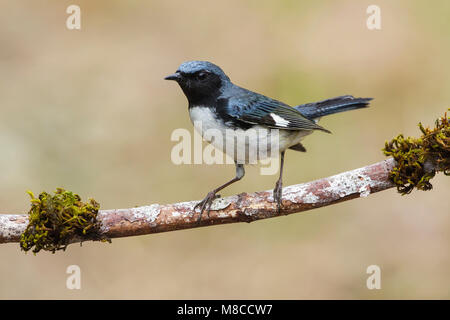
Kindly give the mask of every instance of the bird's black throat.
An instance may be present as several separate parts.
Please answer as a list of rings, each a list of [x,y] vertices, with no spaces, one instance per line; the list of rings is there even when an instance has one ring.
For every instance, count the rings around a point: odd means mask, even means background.
[[[218,98],[221,94],[222,82],[220,78],[212,76],[210,81],[206,82],[202,81],[195,81],[189,78],[179,81],[180,86],[188,100],[190,106],[193,105],[210,105],[214,103]]]

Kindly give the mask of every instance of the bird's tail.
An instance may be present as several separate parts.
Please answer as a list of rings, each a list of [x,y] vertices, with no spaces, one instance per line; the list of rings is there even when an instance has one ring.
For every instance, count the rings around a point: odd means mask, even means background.
[[[345,95],[325,100],[318,102],[305,104],[294,107],[296,109],[306,117],[312,120],[328,115],[341,112],[362,108],[368,107],[369,102],[373,98],[355,98],[350,95]]]

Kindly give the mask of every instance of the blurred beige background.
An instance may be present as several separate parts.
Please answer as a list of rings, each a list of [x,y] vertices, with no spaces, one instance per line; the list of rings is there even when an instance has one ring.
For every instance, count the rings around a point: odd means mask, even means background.
[[[185,97],[176,84],[161,79],[176,70],[181,62],[194,59],[208,60],[221,65],[235,83],[294,105],[346,94],[375,98],[371,108],[323,118],[320,123],[335,134],[317,133],[303,141],[309,153],[288,152],[284,185],[308,181],[380,161],[384,141],[398,134],[419,135],[417,123],[432,124],[450,105],[450,1],[421,1],[221,1],[23,1],[3,0],[0,5],[0,213],[25,213],[29,206],[28,188],[36,193],[61,186],[79,193],[84,198],[95,197],[105,209],[202,199],[209,190],[234,176],[234,166],[174,165],[170,160],[172,130],[183,127],[191,130]],[[113,240],[111,245],[93,242],[70,246],[66,252],[23,254],[17,244],[0,245],[0,299],[185,298],[261,298],[308,299],[450,298],[450,255],[449,180],[441,174],[435,179],[433,192],[415,192],[403,198],[392,189],[372,196],[304,213],[253,223],[220,226]],[[222,196],[273,188],[277,176],[260,176],[258,167],[248,167],[245,179],[222,192]],[[66,30],[67,6],[75,3],[81,6],[82,31]],[[66,290],[66,267],[73,264],[81,266],[82,290]],[[375,263],[382,270],[382,290],[366,289],[366,268]],[[372,3],[381,6],[382,30],[368,31],[366,7]]]

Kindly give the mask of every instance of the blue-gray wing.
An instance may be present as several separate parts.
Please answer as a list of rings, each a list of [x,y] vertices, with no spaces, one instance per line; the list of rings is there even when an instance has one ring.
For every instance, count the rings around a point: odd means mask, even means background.
[[[234,94],[228,101],[228,109],[231,116],[240,121],[256,125],[260,125],[272,128],[290,130],[321,130],[326,132],[330,132],[304,116],[297,110],[281,102],[250,91],[240,88],[239,94]]]

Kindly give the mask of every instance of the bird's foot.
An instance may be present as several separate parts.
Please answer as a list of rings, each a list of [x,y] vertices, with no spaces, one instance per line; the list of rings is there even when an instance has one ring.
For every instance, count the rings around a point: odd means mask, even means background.
[[[282,199],[282,182],[279,180],[278,180],[273,191],[273,196],[274,200],[277,204],[277,211],[279,215],[281,213]]]
[[[215,191],[210,191],[205,198],[194,206],[194,213],[198,207],[199,209],[200,207],[200,214],[198,220],[198,222],[200,222],[202,217],[202,215],[206,208],[208,219],[210,215],[210,210],[212,203],[216,198],[220,198],[220,195],[217,195]]]

